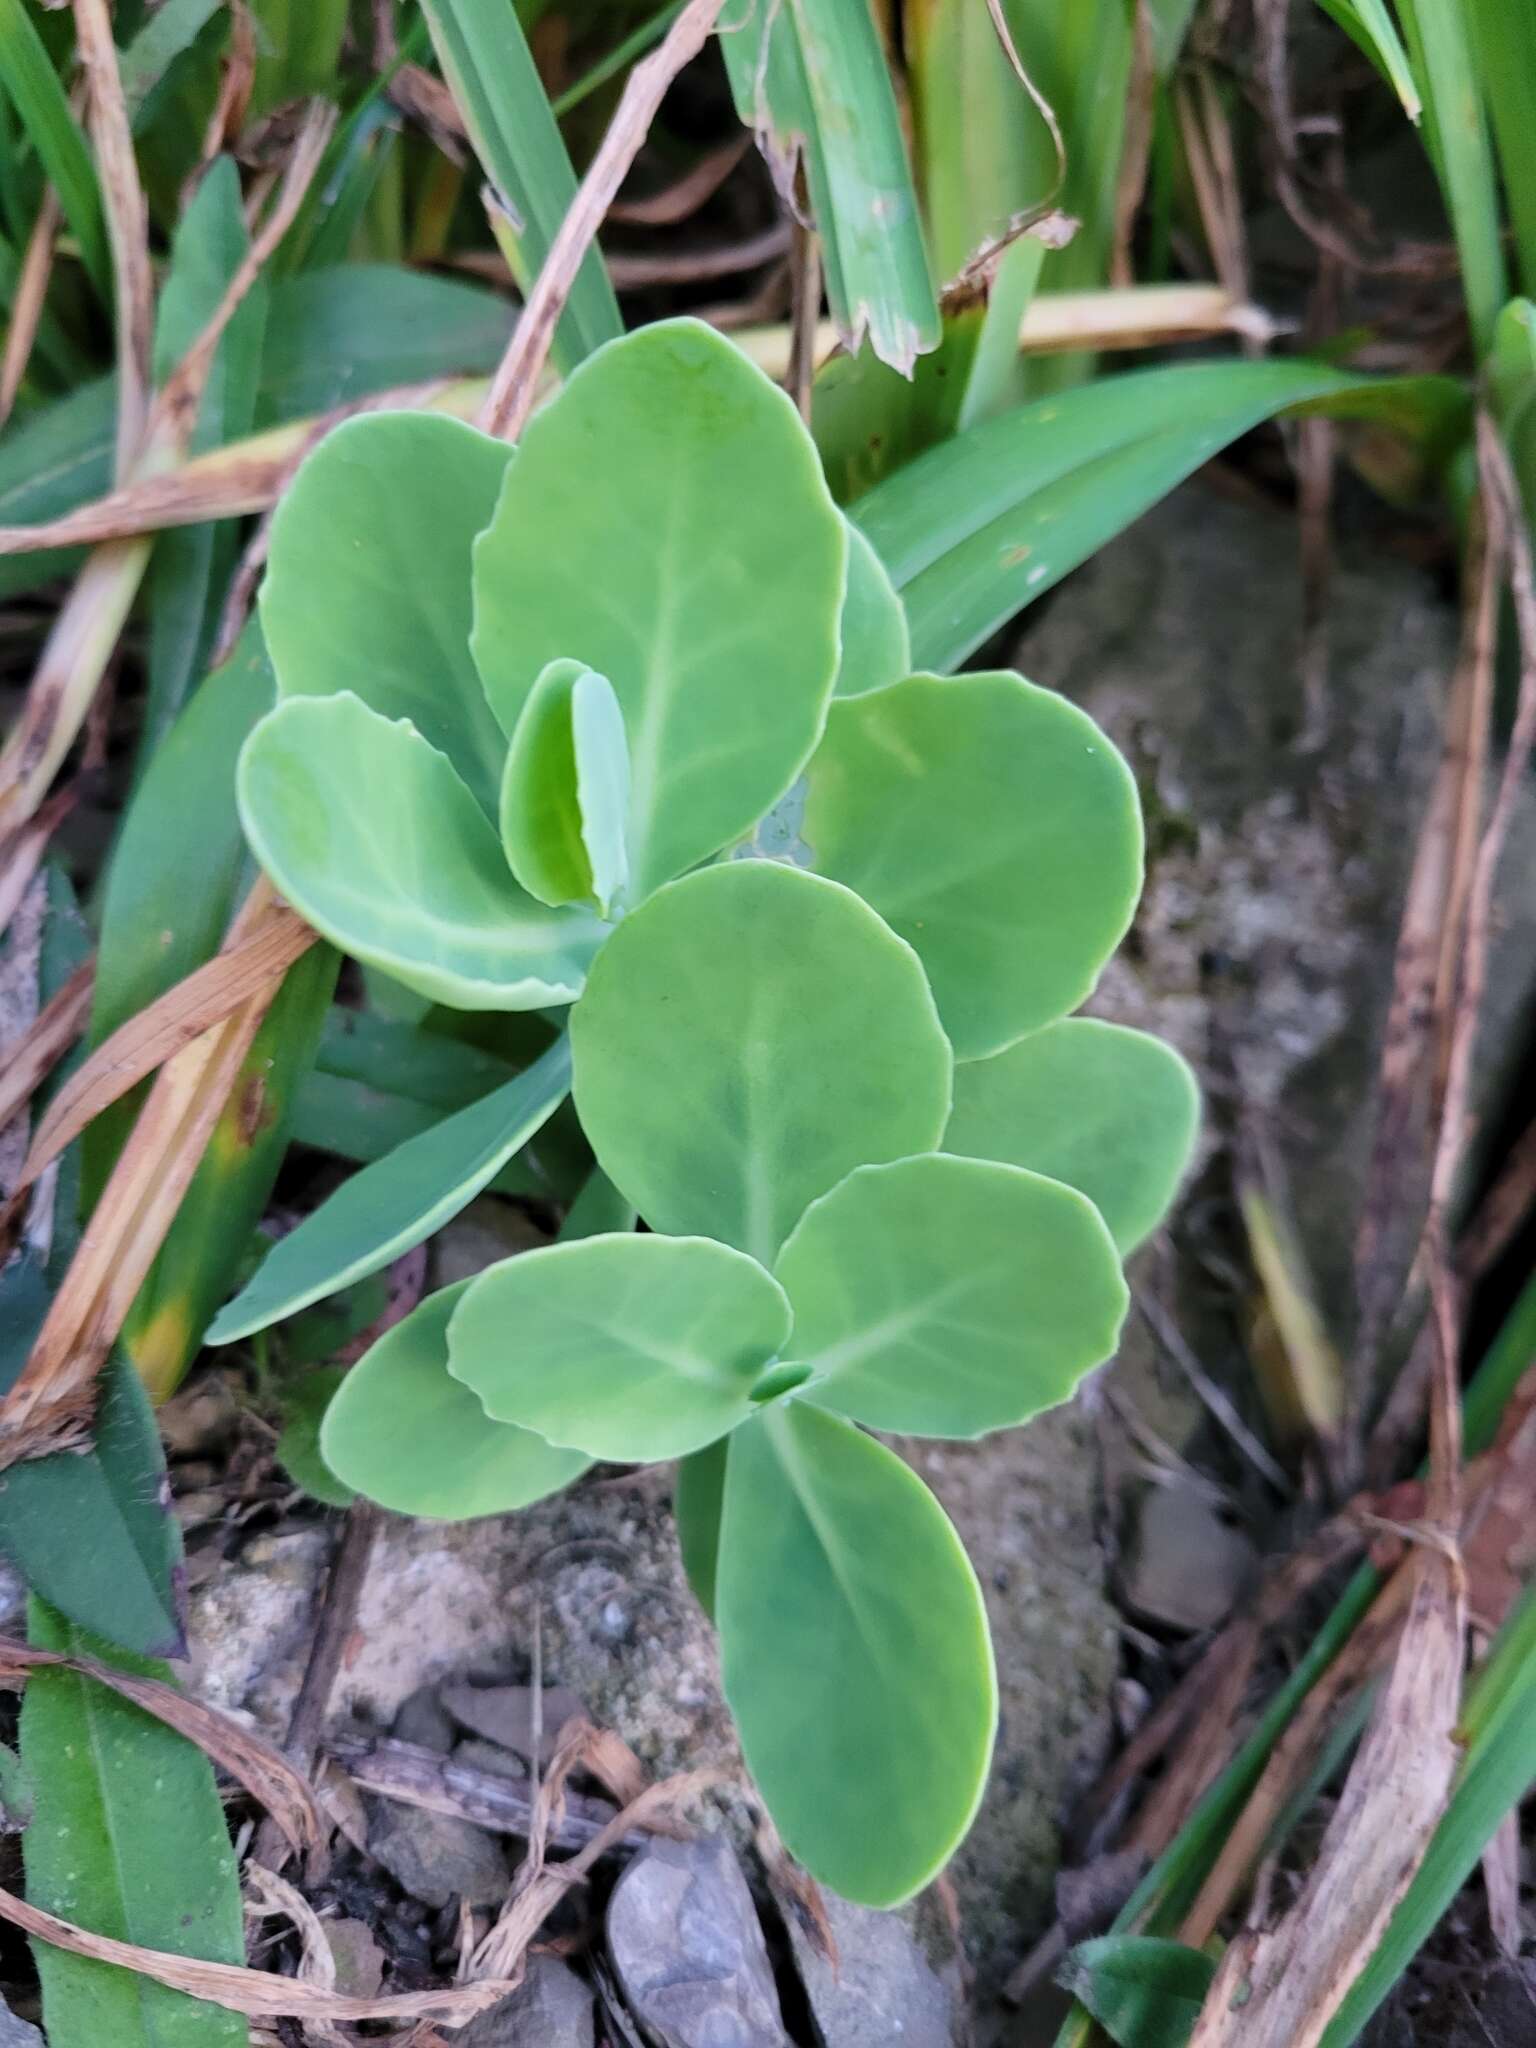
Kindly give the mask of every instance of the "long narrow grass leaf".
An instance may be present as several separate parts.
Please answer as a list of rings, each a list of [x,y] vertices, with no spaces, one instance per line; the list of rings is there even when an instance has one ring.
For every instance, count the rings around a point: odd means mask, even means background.
[[[575,174],[511,0],[422,0],[444,76],[463,116],[477,156],[511,217],[519,283],[526,293],[540,270],[577,189]],[[623,329],[620,313],[599,252],[594,246],[584,258],[556,335],[556,356],[566,371]]]
[[[98,292],[108,304],[112,298],[112,272],[98,182],[87,142],[70,109],[64,90],[23,0],[0,0],[0,83],[10,95],[47,175],[57,192],[66,219],[78,243],[83,262]]]

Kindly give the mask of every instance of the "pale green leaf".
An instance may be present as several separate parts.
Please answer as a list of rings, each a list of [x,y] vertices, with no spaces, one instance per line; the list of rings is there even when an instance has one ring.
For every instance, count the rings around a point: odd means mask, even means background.
[[[599,1161],[654,1230],[718,1238],[769,1263],[806,1206],[856,1166],[931,1149],[938,1142],[950,1105],[952,1058],[916,955],[851,890],[776,862],[740,860],[703,870],[659,892],[619,926],[599,955],[571,1025],[576,1108]]]
[[[484,697],[470,652],[472,543],[491,516],[510,455],[507,446],[450,417],[426,413],[392,412],[367,414],[337,427],[307,458],[277,506],[259,610],[281,700],[349,691],[387,719],[409,718],[429,744],[443,752],[493,816],[507,743]]]
[[[472,1281],[463,1281],[433,1294],[379,1339],[344,1379],[320,1427],[320,1450],[328,1468],[345,1485],[396,1512],[451,1521],[514,1511],[565,1487],[587,1469],[591,1461],[578,1453],[556,1449],[528,1431],[489,1420],[477,1397],[448,1371],[448,1325]]]
[[[856,697],[899,681],[910,673],[910,642],[904,608],[878,555],[859,529],[849,521],[847,581],[841,618],[841,656],[834,689],[835,697]]]
[[[803,830],[813,867],[855,889],[920,955],[958,1058],[982,1057],[1078,1006],[1128,927],[1142,883],[1142,831],[1136,787],[1119,753],[1092,720],[1062,697],[1005,672],[944,679],[920,676],[831,710],[823,742],[810,764]]]
[[[1096,1205],[1124,1255],[1154,1230],[1169,1208],[1193,1151],[1199,1120],[1199,1091],[1189,1066],[1172,1048],[1148,1034],[1092,1019],[1068,1018],[1033,1034],[994,1057],[956,1066],[953,1113],[943,1141],[946,1151],[1021,1166],[1078,1188]]]
[[[554,660],[541,674],[521,713],[508,750],[500,802],[501,837],[508,864],[529,893],[548,905],[588,901],[605,917],[613,913],[628,879],[629,764],[623,714],[609,681],[574,660]]]
[[[453,767],[407,720],[391,721],[349,693],[289,699],[260,722],[243,748],[236,780],[240,814],[251,848],[279,891],[321,932],[364,963],[381,969],[418,993],[459,1009],[524,1010],[573,1001],[605,929],[592,914],[576,906],[553,910],[523,893],[507,868],[497,833]]]
[[[219,1315],[208,1332],[208,1343],[227,1344],[280,1320],[374,1272],[422,1241],[470,1202],[512,1156],[536,1134],[566,1096],[570,1076],[569,1045],[564,1036],[524,1073],[357,1173],[273,1247],[251,1282]]]
[[[867,334],[875,354],[906,375],[917,356],[939,340],[940,320],[898,108],[878,26],[868,0],[737,0],[721,19],[720,43],[741,118],[757,132],[783,192],[793,196],[801,166],[821,240],[829,306],[852,352]]]
[[[1069,1398],[1084,1374],[1113,1354],[1128,1301],[1115,1246],[1094,1206],[1073,1188],[1012,1166],[933,1153],[893,1163],[860,1168],[810,1207],[780,1253],[774,1270],[794,1309],[793,1356],[812,1371],[804,1397],[869,1426],[899,1434],[968,1438],[1022,1423]]]
[[[798,1400],[766,1407],[729,1441],[717,1586],[723,1681],[749,1767],[788,1850],[819,1880],[850,1900],[879,1908],[898,1905],[936,1876],[965,1835],[984,1789],[996,1720],[995,1675],[980,1588],[956,1532],[920,1479],[893,1453],[846,1422]]]
[[[454,1315],[449,1334],[450,1370],[481,1399],[490,1417],[534,1430],[548,1442],[610,1461],[640,1463],[682,1457],[714,1441],[752,1413],[752,1386],[789,1337],[791,1312],[780,1288],[755,1260],[711,1239],[629,1234],[593,1237],[523,1253],[478,1276]]]
[[[510,736],[542,670],[557,657],[576,657],[611,681],[627,727],[631,773],[630,872],[635,901],[746,832],[792,783],[818,739],[837,665],[846,542],[810,440],[791,403],[730,341],[692,320],[656,324],[600,351],[529,424],[514,455],[492,524],[476,543],[474,652],[493,708]]]

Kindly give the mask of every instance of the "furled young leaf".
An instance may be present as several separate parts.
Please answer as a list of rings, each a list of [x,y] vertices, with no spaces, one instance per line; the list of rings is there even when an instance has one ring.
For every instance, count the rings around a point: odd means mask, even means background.
[[[332,696],[290,698],[260,722],[242,752],[237,781],[240,814],[251,847],[279,891],[317,928],[343,949],[433,1000],[469,1010],[524,1010],[573,1001],[604,929],[591,913],[575,905],[553,911],[522,892],[508,871],[496,831],[450,762],[405,720],[392,721],[347,692]]]
[[[746,832],[795,779],[818,738],[837,665],[846,542],[808,435],[789,400],[728,340],[692,319],[655,324],[601,350],[529,424],[512,460],[492,524],[474,546],[474,654],[495,712],[510,736],[545,665],[567,655],[590,665],[613,684],[628,732],[632,788],[629,857],[634,901]]]
[[[1082,1943],[1068,1954],[1059,1978],[1120,2048],[1185,2048],[1216,1970],[1211,1958],[1178,1942],[1148,1937],[1112,1935]]]
[[[729,1439],[717,1587],[723,1681],[751,1771],[788,1850],[818,1879],[854,1902],[884,1908],[900,1903],[936,1876],[965,1834],[984,1788],[996,1720],[995,1678],[981,1590],[955,1531],[917,1475],[890,1451],[850,1424],[798,1400],[768,1406]]]
[[[483,1190],[502,1165],[540,1129],[567,1094],[570,1071],[569,1046],[563,1037],[525,1073],[355,1175],[272,1249],[250,1284],[219,1314],[208,1333],[208,1343],[227,1344],[288,1316],[384,1266],[431,1234]]]
[[[409,718],[429,744],[445,754],[490,814],[494,815],[507,744],[484,698],[470,652],[472,543],[491,516],[511,452],[505,445],[452,418],[426,413],[392,412],[363,415],[329,433],[303,464],[276,511],[261,602],[262,624],[282,699],[350,692],[387,719]]]
[[[21,1708],[21,1750],[37,1794],[34,1817],[22,1840],[28,1902],[105,1936],[211,1961],[244,1963],[244,1933],[236,1866],[211,1765],[184,1737],[92,1679],[64,1670],[42,1670],[31,1676]],[[133,1972],[75,1956],[39,1940],[33,1950],[42,1984],[44,2025],[54,2048],[245,2048],[247,2021],[224,2008],[195,2000]],[[143,1675],[169,1678],[165,1667],[115,1655],[39,1601],[32,1602],[28,1634],[37,1647],[117,1662]]]
[[[549,1443],[615,1462],[651,1462],[684,1456],[716,1440],[751,1413],[753,1384],[788,1340],[792,1318],[782,1290],[757,1261],[711,1239],[632,1234],[595,1237],[525,1253],[494,1266],[475,1280],[454,1316],[449,1333],[450,1371],[476,1394],[490,1417],[534,1430]]]
[[[904,608],[878,555],[859,529],[849,521],[847,582],[841,619],[841,654],[833,695],[841,698],[856,697],[898,681],[910,674],[910,643]]]
[[[591,1462],[585,1455],[556,1449],[527,1430],[490,1420],[475,1393],[449,1373],[447,1329],[471,1282],[465,1280],[433,1294],[383,1336],[346,1375],[320,1427],[320,1450],[328,1468],[345,1485],[396,1512],[453,1520],[510,1512],[560,1489],[581,1474]]]
[[[835,703],[809,771],[803,830],[814,868],[854,888],[919,953],[958,1058],[980,1058],[1065,1013],[1084,999],[1130,922],[1142,879],[1142,831],[1136,787],[1118,751],[1090,718],[1063,698],[1006,672],[954,678],[916,677],[852,703]]]
[[[794,194],[797,165],[802,165],[822,243],[829,304],[847,343],[855,352],[866,333],[876,355],[905,374],[939,338],[938,309],[896,100],[875,16],[867,0],[742,0],[722,19],[720,41],[741,119],[756,130],[784,192]]]
[[[802,871],[765,861],[740,860],[703,870],[663,889],[619,926],[599,955],[571,1025],[576,1107],[599,1162],[655,1230],[720,1238],[768,1264],[807,1205],[857,1165],[931,1149],[948,1115],[952,1060],[916,955],[851,891]]]
[[[813,1371],[803,1397],[873,1427],[895,1433],[967,1438],[1020,1423],[1068,1398],[1084,1374],[1113,1353],[1128,1299],[1114,1245],[1094,1205],[1072,1187],[1011,1166],[932,1153],[890,1164],[860,1168],[810,1207],[779,1255],[775,1271],[794,1309],[793,1356]]]
[[[563,658],[551,663],[541,674],[520,715],[507,754],[500,799],[500,826],[504,851],[512,871],[531,895],[551,906],[588,901],[606,918],[625,889],[628,873],[626,842],[629,804],[629,764],[623,714],[609,681],[578,662]]]
[[[1035,1033],[990,1059],[962,1062],[956,1069],[953,1113],[943,1141],[946,1151],[1025,1167],[1080,1189],[1097,1207],[1124,1255],[1155,1230],[1170,1205],[1193,1150],[1199,1122],[1199,1092],[1190,1068],[1172,1048],[1148,1034],[1092,1019],[1068,1018]]]
[[[720,1527],[730,1438],[724,1437],[678,1461],[673,1494],[674,1516],[684,1569],[691,1587],[705,1614],[714,1620]]]
[[[1465,394],[1448,378],[1369,379],[1306,360],[1179,365],[1115,376],[1037,401],[969,429],[925,453],[858,501],[853,514],[885,563],[908,611],[914,662],[923,669],[949,670],[1019,610],[1036,599],[1222,447],[1266,418],[1296,408],[1401,421],[1439,437],[1464,425]]]

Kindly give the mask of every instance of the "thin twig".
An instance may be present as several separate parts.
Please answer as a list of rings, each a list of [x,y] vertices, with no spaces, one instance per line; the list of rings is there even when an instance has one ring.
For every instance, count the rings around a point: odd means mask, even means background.
[[[794,220],[791,227],[791,265],[792,299],[790,361],[786,384],[803,420],[809,425],[817,356],[816,339],[822,287],[822,269],[816,229]]]
[[[27,245],[10,308],[9,324],[0,361],[0,427],[9,418],[27,368],[43,314],[63,210],[54,187],[45,188]]]
[[[480,422],[486,432],[516,441],[531,412],[539,380],[562,311],[585,258],[612,201],[645,138],[671,82],[703,46],[725,0],[690,0],[659,47],[633,68],[605,137],[556,235],[497,372]]]

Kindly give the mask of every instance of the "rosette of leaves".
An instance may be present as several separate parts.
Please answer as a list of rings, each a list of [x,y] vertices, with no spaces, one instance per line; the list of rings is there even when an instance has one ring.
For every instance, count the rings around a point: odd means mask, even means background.
[[[833,506],[795,410],[725,339],[675,321],[599,349],[511,450],[430,414],[375,415],[337,430],[305,464],[276,523],[262,611],[280,698],[246,745],[239,791],[248,837],[278,887],[337,944],[431,998],[475,1010],[568,1005],[573,1102],[599,1166],[647,1230],[577,1234],[428,1298],[345,1377],[321,1428],[322,1455],[343,1483],[398,1511],[455,1518],[517,1509],[573,1481],[595,1461],[680,1461],[676,1504],[686,1566],[720,1633],[724,1681],[748,1762],[785,1841],[815,1875],[854,1900],[888,1906],[927,1883],[964,1835],[984,1785],[997,1703],[978,1582],[938,1501],[876,1433],[966,1439],[1029,1421],[1113,1352],[1127,1299],[1120,1263],[1169,1204],[1195,1135],[1195,1089],[1178,1056],[1148,1036],[1073,1016],[1127,927],[1141,883],[1141,821],[1131,776],[1105,735],[1075,707],[1009,673],[909,677],[904,617],[875,554]]]

